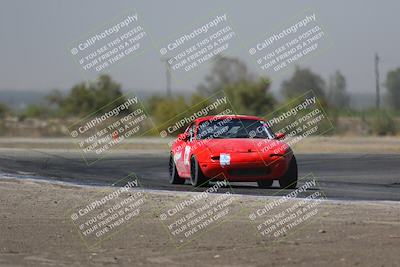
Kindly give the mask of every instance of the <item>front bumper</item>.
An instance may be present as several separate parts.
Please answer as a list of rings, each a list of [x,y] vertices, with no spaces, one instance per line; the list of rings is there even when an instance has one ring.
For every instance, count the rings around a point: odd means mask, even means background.
[[[219,160],[212,160],[201,162],[199,164],[204,175],[210,179],[219,180],[223,180],[243,182],[253,182],[263,180],[270,180],[277,179],[285,174],[289,166],[290,161],[293,155],[292,153],[284,155],[252,155],[240,153],[236,154],[231,154],[231,160],[229,164],[222,166]]]

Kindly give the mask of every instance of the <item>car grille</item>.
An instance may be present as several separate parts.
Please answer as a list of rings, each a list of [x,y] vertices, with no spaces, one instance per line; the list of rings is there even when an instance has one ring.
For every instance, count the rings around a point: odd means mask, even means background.
[[[262,168],[252,168],[242,169],[244,168],[236,169],[232,169],[228,170],[229,175],[234,176],[263,176],[267,175],[271,172],[270,168],[266,167]]]

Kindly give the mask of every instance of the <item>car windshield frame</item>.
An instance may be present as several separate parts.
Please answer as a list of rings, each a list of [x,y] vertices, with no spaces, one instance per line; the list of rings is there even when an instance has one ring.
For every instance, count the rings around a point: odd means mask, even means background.
[[[206,120],[199,123],[196,130],[196,140],[215,139],[249,139],[253,138],[262,139],[275,139],[275,134],[265,121],[260,119],[240,118],[232,118],[228,117],[226,118],[222,118]],[[241,124],[240,128],[234,133],[229,133],[233,127],[237,127],[239,123]],[[226,130],[221,130],[226,127],[230,127]],[[234,126],[229,124],[235,122]],[[201,132],[208,129],[208,132]],[[210,130],[211,125],[213,128]],[[223,133],[227,131],[227,134]],[[218,129],[214,131],[217,127]],[[240,131],[240,134],[237,133]]]

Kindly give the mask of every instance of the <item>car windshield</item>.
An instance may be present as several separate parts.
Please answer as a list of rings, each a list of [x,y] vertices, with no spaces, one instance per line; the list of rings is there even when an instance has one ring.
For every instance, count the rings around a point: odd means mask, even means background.
[[[229,117],[222,119],[216,119],[205,121],[199,124],[197,136],[198,139],[215,139],[244,138],[255,138],[272,139],[274,138],[274,134],[264,121],[248,119],[244,119],[230,118]]]

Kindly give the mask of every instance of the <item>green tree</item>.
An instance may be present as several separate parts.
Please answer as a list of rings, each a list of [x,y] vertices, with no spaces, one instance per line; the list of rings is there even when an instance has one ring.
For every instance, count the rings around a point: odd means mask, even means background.
[[[370,127],[372,134],[374,134],[380,136],[391,135],[395,135],[396,133],[396,129],[394,121],[388,112],[384,110],[374,110],[373,114],[369,120]]]
[[[337,108],[347,108],[349,105],[349,96],[346,91],[346,82],[345,77],[341,74],[339,70],[337,70],[334,75],[331,76],[329,81],[328,90],[328,102],[332,105]]]
[[[52,106],[56,106],[56,107],[60,106],[64,98],[61,92],[60,91],[55,89],[56,90],[52,90],[45,98],[46,101]]]
[[[31,104],[33,105],[30,105],[24,110],[23,115],[24,117],[31,118],[47,118],[50,116],[51,112],[49,108],[47,106],[43,105],[37,105]]]
[[[178,115],[187,110],[188,106],[185,101],[185,100],[182,96],[174,97],[170,97],[154,96],[149,98],[147,102],[149,111],[156,123],[158,125],[162,124],[174,119]]]
[[[61,93],[54,91],[46,98],[50,103],[58,105],[60,110],[60,113],[65,116],[72,115],[82,116],[97,111],[98,114],[104,112],[103,107],[107,106],[107,111],[125,102],[126,100],[122,93],[121,85],[113,81],[109,75],[101,75],[97,81],[88,83],[80,83],[74,86],[66,97],[62,97]],[[107,105],[112,103],[112,107]]]
[[[91,90],[89,86],[85,83],[81,83],[74,86],[73,87],[70,92],[69,95],[64,98],[60,105],[61,114],[66,115],[74,115],[81,116],[91,112],[95,111],[96,106],[95,95],[93,90]]]
[[[273,96],[269,91],[270,85],[271,83],[269,79],[261,79],[257,82],[253,82],[244,80],[231,85],[226,86],[224,90],[226,93],[237,113],[241,114],[261,116],[267,113],[272,111],[276,103],[276,101]]]
[[[219,56],[215,61],[209,74],[205,78],[205,82],[198,86],[199,95],[208,96],[222,90],[225,92],[234,108],[237,113],[244,114],[262,115],[271,110],[276,102],[272,94],[268,91],[270,87],[271,81],[268,79],[261,79],[257,80],[249,73],[245,64],[238,59],[223,56]]]
[[[314,92],[319,99],[325,99],[325,91],[324,93],[325,84],[324,80],[318,75],[314,73],[309,69],[306,68],[302,69],[299,67],[297,65],[295,71],[292,77],[288,80],[283,81],[281,88],[281,92],[286,99],[290,99],[299,95],[307,92],[311,90]]]
[[[95,95],[95,109],[99,109],[108,104],[112,101],[118,99],[114,104],[116,106],[122,104],[126,99],[122,97],[123,95],[121,88],[121,85],[113,81],[110,76],[106,75],[101,75],[96,82],[91,84],[91,89]]]
[[[209,95],[226,87],[237,83],[241,81],[248,80],[252,80],[248,72],[245,64],[238,59],[229,57],[222,56],[218,56],[214,62],[211,69],[210,74],[206,75],[205,82],[200,84],[197,89],[202,94]]]
[[[4,118],[8,113],[10,111],[9,107],[5,104],[4,103],[0,103],[0,118]]]
[[[388,102],[389,104],[393,109],[400,110],[400,68],[396,69],[388,72],[386,80],[386,86],[388,93]]]

